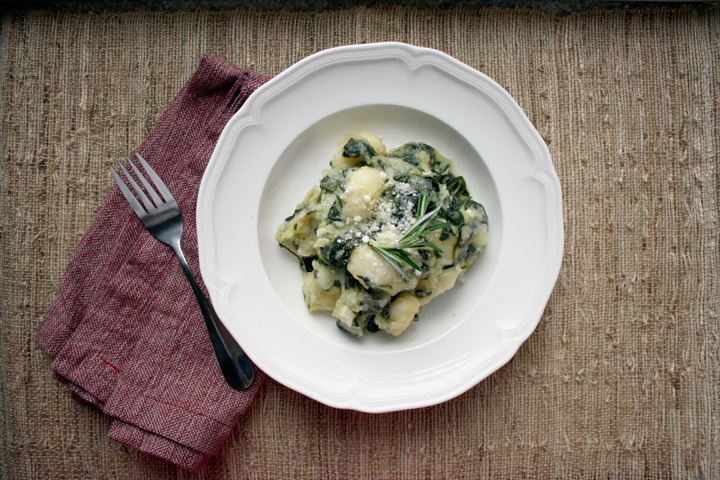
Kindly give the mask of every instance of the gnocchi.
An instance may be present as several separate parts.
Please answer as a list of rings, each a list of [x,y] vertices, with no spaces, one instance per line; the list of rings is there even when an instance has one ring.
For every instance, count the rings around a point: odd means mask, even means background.
[[[298,258],[303,274],[303,295],[309,311],[330,311],[339,328],[357,337],[382,330],[393,336],[401,335],[418,318],[421,307],[452,287],[484,251],[488,242],[488,219],[484,206],[470,198],[464,178],[458,175],[451,160],[427,144],[412,142],[388,151],[380,139],[368,131],[348,138],[323,173],[319,185],[313,186],[291,215],[278,227],[275,238],[281,246]]]

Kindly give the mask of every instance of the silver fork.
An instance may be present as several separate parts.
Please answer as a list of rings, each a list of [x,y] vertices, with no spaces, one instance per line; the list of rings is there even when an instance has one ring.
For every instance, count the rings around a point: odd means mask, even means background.
[[[120,161],[119,167],[137,196],[132,193],[118,172],[111,166],[111,173],[132,208],[148,230],[156,239],[172,248],[177,256],[200,306],[220,368],[227,383],[235,390],[244,390],[252,384],[254,377],[254,369],[248,357],[223,325],[197,283],[187,263],[181,248],[180,242],[183,225],[182,215],[177,203],[165,184],[140,154],[136,152],[135,154],[157,189],[154,188],[128,156],[126,160],[152,199],[152,202]]]

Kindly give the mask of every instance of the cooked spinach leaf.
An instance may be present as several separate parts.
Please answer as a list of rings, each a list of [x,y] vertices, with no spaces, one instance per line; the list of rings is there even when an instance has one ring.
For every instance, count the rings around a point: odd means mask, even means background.
[[[342,216],[341,212],[342,210],[342,206],[341,202],[338,197],[331,207],[328,212],[328,222],[333,222],[338,221],[342,222]]]
[[[451,201],[449,206],[444,210],[443,214],[444,218],[453,224],[461,227],[465,224],[465,220],[463,215],[460,209],[461,209],[463,202],[460,198],[454,197]]]
[[[462,176],[455,176],[451,174],[444,175],[444,181],[447,187],[449,193],[454,197],[469,197],[465,180]]]
[[[349,238],[345,237],[339,237],[324,247],[320,248],[320,253],[324,262],[329,265],[337,267],[346,267],[353,249],[353,246],[349,244]]]
[[[375,321],[375,315],[373,314],[368,317],[367,321],[366,328],[369,333],[374,333],[380,330],[380,329],[376,322]]]
[[[345,145],[343,149],[343,156],[351,158],[356,157],[362,158],[368,160],[378,155],[375,150],[367,140],[360,138],[351,138]]]

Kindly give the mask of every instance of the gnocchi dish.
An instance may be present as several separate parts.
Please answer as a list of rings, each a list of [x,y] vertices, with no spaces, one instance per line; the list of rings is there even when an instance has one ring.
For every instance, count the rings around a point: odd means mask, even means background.
[[[312,187],[303,199],[277,229],[275,240],[298,259],[303,277],[302,293],[309,311],[329,311],[339,328],[357,337],[382,330],[393,336],[401,335],[418,317],[421,307],[452,287],[484,251],[488,242],[488,217],[483,206],[471,198],[464,179],[456,172],[452,161],[427,144],[409,143],[388,151],[380,139],[371,133],[363,132],[347,139],[332,159],[319,184]]]

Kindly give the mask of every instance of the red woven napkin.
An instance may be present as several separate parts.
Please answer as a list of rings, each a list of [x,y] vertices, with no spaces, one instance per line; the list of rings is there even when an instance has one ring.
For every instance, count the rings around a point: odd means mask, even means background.
[[[254,384],[247,391],[235,392],[225,383],[214,355],[205,324],[189,284],[172,250],[150,236],[117,187],[113,187],[73,254],[61,281],[60,294],[43,320],[37,336],[38,343],[54,360],[51,367],[55,377],[69,388],[78,399],[96,406],[114,419],[108,435],[113,440],[167,460],[191,471],[199,468],[217,452],[254,399],[267,376],[258,370]],[[195,215],[199,183],[223,127],[254,90],[268,80],[254,72],[243,70],[222,59],[204,55],[194,73],[138,149],[165,182],[181,207],[185,223],[182,244],[188,262],[200,283]]]

